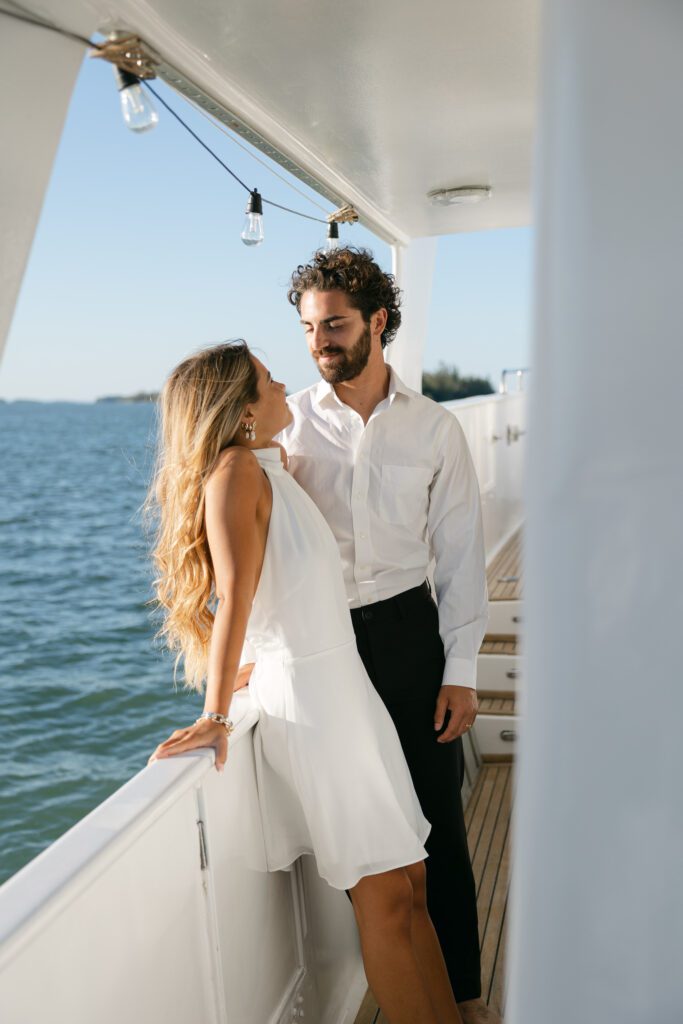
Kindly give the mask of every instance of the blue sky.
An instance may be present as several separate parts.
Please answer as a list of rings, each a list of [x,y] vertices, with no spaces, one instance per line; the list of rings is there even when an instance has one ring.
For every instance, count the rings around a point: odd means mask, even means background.
[[[239,239],[247,195],[162,108],[156,129],[138,137],[124,127],[110,67],[86,58],[76,86],[0,371],[0,397],[90,401],[99,396],[159,389],[167,372],[190,351],[231,337],[244,337],[292,392],[318,379],[307,351],[295,311],[285,301],[289,271],[324,241],[325,227],[266,207],[264,244],[248,250]],[[532,230],[525,228],[443,237],[439,241],[424,368],[434,368],[441,361],[457,366],[462,373],[490,376],[495,387],[502,367],[529,365]],[[319,212],[212,127],[179,96],[157,83],[163,94],[238,175],[273,200],[315,214]],[[359,225],[340,228],[342,242],[370,247],[381,265],[390,270],[390,247]]]

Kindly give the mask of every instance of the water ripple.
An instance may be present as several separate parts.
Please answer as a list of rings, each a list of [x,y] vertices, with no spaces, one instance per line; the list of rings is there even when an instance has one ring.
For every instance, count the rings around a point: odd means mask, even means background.
[[[0,709],[5,743],[0,754],[0,882],[9,876],[144,766],[151,750],[173,728],[197,716],[202,698],[172,688],[172,658],[159,652],[149,602],[151,574],[139,515],[153,461],[154,408],[148,405],[88,405],[13,403],[0,406],[0,478],[5,484],[0,502]]]

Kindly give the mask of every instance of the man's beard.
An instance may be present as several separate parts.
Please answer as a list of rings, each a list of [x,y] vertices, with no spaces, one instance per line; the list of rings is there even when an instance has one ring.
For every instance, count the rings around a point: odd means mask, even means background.
[[[371,351],[371,326],[367,323],[359,340],[349,350],[342,350],[329,345],[317,355],[316,360],[320,374],[327,383],[334,384],[354,379],[364,370],[368,362]],[[332,354],[337,357],[334,364],[321,365],[318,356]]]

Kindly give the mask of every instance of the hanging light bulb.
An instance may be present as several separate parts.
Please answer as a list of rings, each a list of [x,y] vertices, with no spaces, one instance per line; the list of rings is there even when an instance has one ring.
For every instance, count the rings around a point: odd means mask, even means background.
[[[121,101],[121,109],[126,126],[134,132],[142,132],[153,128],[158,122],[158,114],[148,94],[141,86],[140,79],[130,72],[115,66],[114,70]]]
[[[256,188],[250,192],[250,196],[246,211],[246,215],[244,225],[240,236],[244,244],[248,246],[255,246],[261,244],[264,239],[262,201],[262,197]]]
[[[338,248],[340,243],[339,240],[339,229],[337,221],[331,221],[328,225],[326,248],[326,251],[330,252]]]

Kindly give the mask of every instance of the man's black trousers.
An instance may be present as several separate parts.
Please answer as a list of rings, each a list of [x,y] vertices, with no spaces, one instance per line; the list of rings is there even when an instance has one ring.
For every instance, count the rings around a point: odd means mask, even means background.
[[[429,912],[441,944],[457,1002],[481,996],[479,944],[475,886],[469,854],[460,792],[464,776],[462,739],[439,745],[433,723],[436,699],[443,680],[445,657],[438,627],[438,610],[426,584],[391,598],[351,612],[359,652],[374,685],[390,713],[396,727],[424,815],[433,826],[426,842],[427,898]]]

